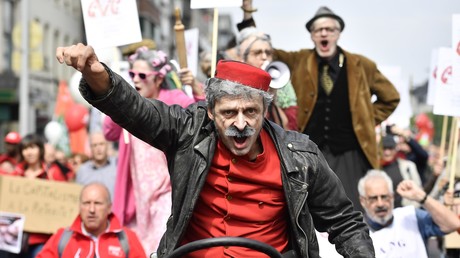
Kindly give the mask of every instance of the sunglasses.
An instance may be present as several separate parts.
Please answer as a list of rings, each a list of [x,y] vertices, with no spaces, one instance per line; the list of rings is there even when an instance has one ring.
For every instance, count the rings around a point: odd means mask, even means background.
[[[129,75],[131,79],[134,79],[136,75],[142,80],[146,80],[147,77],[151,75],[155,75],[159,73],[158,72],[152,71],[148,73],[144,73],[135,71],[133,70],[129,70]]]

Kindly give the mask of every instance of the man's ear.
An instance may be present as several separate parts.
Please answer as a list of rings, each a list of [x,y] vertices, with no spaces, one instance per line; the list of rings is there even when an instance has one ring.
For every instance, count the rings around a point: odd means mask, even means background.
[[[209,118],[214,121],[214,116],[212,111],[211,108],[208,107],[207,109],[207,113]]]
[[[365,206],[365,197],[361,196],[359,198],[361,206],[364,208]]]

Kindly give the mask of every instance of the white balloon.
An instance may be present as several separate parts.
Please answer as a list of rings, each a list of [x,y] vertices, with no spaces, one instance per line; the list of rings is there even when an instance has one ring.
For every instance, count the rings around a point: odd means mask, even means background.
[[[80,81],[82,77],[81,72],[76,71],[72,76],[69,81],[69,87],[70,93],[72,97],[75,102],[84,105],[85,107],[89,107],[91,106],[81,95],[79,91],[79,87]]]
[[[55,121],[51,121],[45,126],[44,131],[44,133],[46,138],[50,144],[55,145],[59,142],[60,138],[64,135],[64,130],[63,126],[59,123]]]

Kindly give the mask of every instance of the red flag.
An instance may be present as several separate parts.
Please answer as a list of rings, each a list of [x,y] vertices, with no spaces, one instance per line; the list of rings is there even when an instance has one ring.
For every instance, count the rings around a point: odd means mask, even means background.
[[[56,117],[63,116],[64,116],[65,112],[69,110],[70,107],[74,105],[74,101],[72,97],[68,88],[67,82],[65,80],[61,80],[59,84],[57,97],[56,100],[55,112],[54,113]]]

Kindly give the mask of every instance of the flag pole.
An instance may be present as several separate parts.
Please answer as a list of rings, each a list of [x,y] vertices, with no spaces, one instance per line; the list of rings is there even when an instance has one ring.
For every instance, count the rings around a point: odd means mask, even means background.
[[[21,0],[21,24],[22,22],[21,30],[21,70],[20,74],[19,97],[19,129],[20,135],[24,136],[29,133],[29,78],[29,32],[28,9],[28,0]]]

